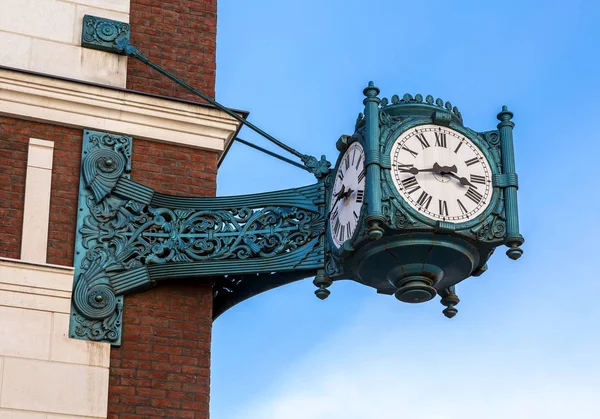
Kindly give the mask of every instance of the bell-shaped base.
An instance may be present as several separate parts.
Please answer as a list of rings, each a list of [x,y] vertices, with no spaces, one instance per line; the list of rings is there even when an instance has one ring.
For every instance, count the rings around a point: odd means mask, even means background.
[[[401,302],[415,303],[429,301],[438,293],[470,276],[481,261],[479,252],[473,244],[456,236],[439,235],[424,232],[420,233],[389,235],[358,249],[346,266],[346,272],[354,274],[352,279],[376,289],[380,293],[395,295]]]
[[[432,280],[423,276],[409,276],[401,281],[397,290],[394,294],[398,300],[408,303],[420,303],[428,301],[434,298],[437,293],[436,289],[431,286]]]

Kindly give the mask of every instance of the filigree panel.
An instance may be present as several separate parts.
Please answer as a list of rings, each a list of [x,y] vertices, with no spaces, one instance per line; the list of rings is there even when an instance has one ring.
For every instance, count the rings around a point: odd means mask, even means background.
[[[123,295],[139,291],[171,278],[268,273],[269,284],[256,283],[255,288],[244,286],[244,299],[278,283],[278,273],[295,271],[295,278],[307,277],[324,268],[324,183],[295,189],[235,197],[211,198],[186,198],[155,193],[152,189],[129,180],[132,138],[85,130],[80,188],[71,330],[71,337],[120,344]],[[221,308],[234,305],[220,298]],[[288,276],[281,276],[280,286],[290,280]],[[231,297],[237,302],[241,295]]]

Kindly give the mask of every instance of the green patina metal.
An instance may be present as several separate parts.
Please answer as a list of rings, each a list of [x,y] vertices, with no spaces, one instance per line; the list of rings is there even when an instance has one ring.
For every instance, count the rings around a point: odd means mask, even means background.
[[[266,289],[312,275],[324,267],[324,249],[323,245],[325,189],[323,183],[280,191],[231,197],[205,198],[180,197],[158,193],[152,189],[129,179],[131,163],[131,138],[93,131],[85,131],[84,138],[78,217],[71,337],[119,343],[123,296],[144,290],[170,278],[213,277],[215,297],[214,312],[215,317],[236,303]]]
[[[498,130],[477,132],[464,126],[461,113],[451,103],[418,94],[379,99],[379,90],[371,81],[365,89],[364,114],[359,114],[353,134],[341,136],[336,145],[342,154],[353,142],[359,141],[365,150],[366,194],[356,231],[339,249],[332,242],[327,210],[332,199],[334,179],[341,163],[341,153],[332,171],[324,155],[320,160],[297,152],[244,120],[243,123],[299,158],[319,181],[314,185],[252,195],[210,198],[179,197],[160,193],[129,179],[132,151],[130,138],[85,130],[81,173],[71,326],[71,337],[120,344],[123,296],[143,290],[174,278],[208,278],[214,286],[214,319],[234,305],[264,291],[314,275],[317,297],[323,299],[330,295],[328,288],[336,280],[351,279],[406,302],[425,302],[439,294],[446,317],[454,317],[458,301],[455,285],[470,276],[479,276],[487,270],[487,261],[498,246],[507,245],[507,256],[515,260],[521,256],[523,239],[519,232],[517,202],[518,179],[515,170],[511,114],[505,106],[498,116]],[[492,175],[492,202],[476,218],[460,223],[437,221],[418,213],[402,198],[392,184],[390,152],[396,138],[408,129],[426,124],[446,126],[469,138],[489,162]],[[84,27],[85,45],[138,58],[203,98],[203,94],[149,61],[130,44],[127,36],[115,36],[111,50],[97,33],[105,23],[118,26],[116,22],[85,16]],[[221,110],[232,111],[215,102]]]

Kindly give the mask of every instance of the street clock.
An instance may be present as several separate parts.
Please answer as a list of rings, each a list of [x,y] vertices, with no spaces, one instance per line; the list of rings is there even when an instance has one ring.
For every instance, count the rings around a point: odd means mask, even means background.
[[[518,181],[514,162],[512,113],[503,106],[496,129],[478,132],[464,125],[460,111],[448,102],[417,94],[379,98],[379,90],[371,81],[364,91],[364,113],[360,113],[352,135],[342,135],[336,143],[339,154],[333,169],[324,155],[320,159],[300,153],[262,130],[152,62],[129,43],[129,27],[126,23],[85,15],[82,46],[123,54],[142,61],[301,160],[301,164],[239,138],[235,140],[315,174],[315,184],[283,190],[231,197],[187,197],[164,194],[130,179],[133,139],[123,135],[85,130],[83,143],[70,337],[121,344],[123,297],[156,286],[165,281],[182,278],[210,278],[213,284],[213,318],[252,296],[307,277],[314,277],[315,293],[322,300],[330,295],[329,288],[335,280],[353,280],[408,303],[422,303],[440,295],[446,317],[454,317],[458,300],[454,286],[468,277],[481,275],[487,268],[486,263],[496,248],[506,244],[509,258],[517,259],[522,255],[517,206]]]

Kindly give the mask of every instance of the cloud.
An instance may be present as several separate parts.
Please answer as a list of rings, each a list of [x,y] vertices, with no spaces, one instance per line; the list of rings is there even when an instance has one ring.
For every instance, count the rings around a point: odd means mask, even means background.
[[[235,419],[394,419],[398,418],[449,419],[466,419],[599,418],[600,412],[596,399],[600,391],[600,369],[596,356],[597,340],[584,347],[572,348],[568,351],[546,350],[542,342],[547,342],[545,333],[528,333],[525,327],[511,330],[509,322],[495,325],[490,331],[484,322],[446,327],[443,333],[432,336],[425,327],[430,320],[415,320],[409,325],[385,327],[372,316],[363,316],[359,313],[355,321],[293,365],[283,369],[279,380],[250,405],[241,407]],[[365,307],[366,312],[372,313],[377,307]]]

